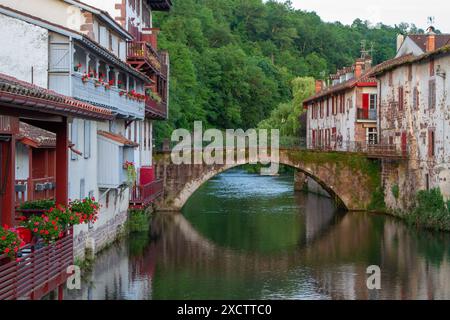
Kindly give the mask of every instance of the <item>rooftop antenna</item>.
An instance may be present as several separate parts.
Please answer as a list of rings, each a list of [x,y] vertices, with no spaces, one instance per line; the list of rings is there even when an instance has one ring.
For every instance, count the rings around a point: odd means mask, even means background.
[[[370,55],[368,54],[372,51],[366,49],[367,45],[367,41],[365,40],[361,40],[361,58],[364,59]],[[373,47],[373,42],[372,45]]]
[[[433,16],[429,16],[427,19],[428,26],[427,31],[428,33],[432,33],[433,32],[434,34],[435,29],[434,24],[435,26],[435,17]]]

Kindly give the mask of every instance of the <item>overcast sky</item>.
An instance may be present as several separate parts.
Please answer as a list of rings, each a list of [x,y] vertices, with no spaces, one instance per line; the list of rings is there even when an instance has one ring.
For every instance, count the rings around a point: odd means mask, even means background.
[[[325,21],[330,22],[339,21],[344,24],[350,24],[357,18],[364,20],[368,20],[374,23],[381,22],[388,25],[393,25],[402,22],[415,23],[418,28],[427,29],[427,17],[431,16],[435,16],[435,27],[445,33],[450,33],[450,19],[448,18],[450,13],[450,1],[446,0],[380,0],[372,1],[350,0],[292,0],[294,7],[300,9],[310,11],[314,11]]]

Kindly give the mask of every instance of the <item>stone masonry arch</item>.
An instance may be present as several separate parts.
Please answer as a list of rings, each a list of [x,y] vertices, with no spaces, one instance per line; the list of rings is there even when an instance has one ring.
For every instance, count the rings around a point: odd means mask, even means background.
[[[314,180],[327,191],[335,201],[338,207],[351,211],[364,211],[368,209],[378,188],[380,187],[381,171],[378,160],[369,159],[362,154],[350,153],[306,151],[298,150],[280,150],[280,164],[295,168]],[[164,195],[157,205],[159,210],[168,211],[179,211],[189,199],[201,186],[212,178],[221,173],[246,163],[225,164],[221,165],[191,164],[176,165],[171,162],[170,153],[155,155],[155,170],[157,178],[164,180]]]

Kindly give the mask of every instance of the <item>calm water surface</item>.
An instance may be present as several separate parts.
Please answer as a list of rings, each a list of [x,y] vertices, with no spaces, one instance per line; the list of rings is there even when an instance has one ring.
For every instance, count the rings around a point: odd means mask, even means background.
[[[450,234],[418,231],[393,218],[362,213],[337,213],[330,199],[310,194],[293,192],[293,176],[263,177],[237,169],[221,174],[204,185],[189,201],[181,213],[159,214],[154,217],[150,233],[134,234],[101,254],[96,261],[92,273],[85,275],[81,291],[66,291],[66,299],[450,299]],[[366,267],[377,264],[382,269],[381,290],[368,291]]]

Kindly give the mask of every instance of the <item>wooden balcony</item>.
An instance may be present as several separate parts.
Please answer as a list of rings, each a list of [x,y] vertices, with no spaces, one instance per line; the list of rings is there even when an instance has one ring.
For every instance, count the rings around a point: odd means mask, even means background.
[[[131,189],[130,194],[130,208],[143,208],[147,206],[153,202],[162,195],[163,191],[163,180],[157,180],[148,184],[140,186],[135,186]]]
[[[83,76],[81,73],[73,73],[72,80],[73,96],[77,99],[105,107],[109,109],[114,113],[124,118],[134,118],[143,119],[144,115],[144,101],[138,100],[134,100],[127,98],[127,95],[123,91],[116,87],[112,87],[107,89],[102,85],[96,84],[96,79],[87,79],[85,82],[82,80]]]
[[[146,117],[153,119],[158,119],[162,120],[167,119],[167,106],[166,102],[163,101],[159,102],[155,100],[148,96],[147,95],[145,105]]]
[[[32,299],[37,300],[54,290],[64,283],[68,279],[67,269],[73,262],[73,233],[70,229],[62,239],[51,245],[39,248],[29,245],[21,249],[17,259],[12,259],[4,255],[0,255],[0,300]]]
[[[143,72],[150,70],[159,75],[162,71],[162,61],[161,57],[155,49],[151,45],[149,42],[141,41],[135,41],[127,43],[127,57],[128,63],[137,69]]]
[[[15,199],[16,207],[27,201],[31,201],[47,199],[55,199],[56,187],[55,181],[55,177],[49,177],[45,178],[33,179],[20,180],[16,180],[15,185]]]

